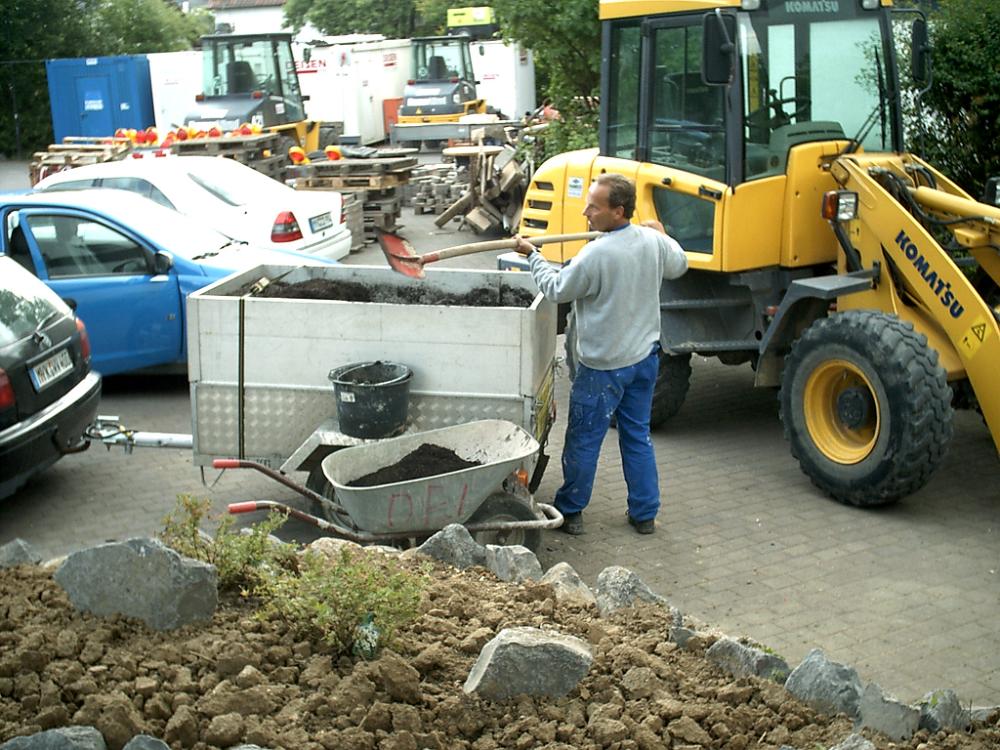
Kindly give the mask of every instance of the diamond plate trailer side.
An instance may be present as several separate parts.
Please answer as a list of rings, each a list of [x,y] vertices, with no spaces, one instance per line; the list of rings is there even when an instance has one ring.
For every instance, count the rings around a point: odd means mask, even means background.
[[[188,296],[188,343],[195,465],[210,465],[213,459],[233,457],[254,460],[284,471],[312,470],[333,447],[363,443],[336,431],[336,402],[327,375],[332,368],[354,361],[390,360],[408,365],[415,373],[411,382],[408,431],[422,431],[486,418],[511,420],[543,442],[554,415],[552,400],[556,315],[555,306],[540,296],[529,274],[455,269],[429,269],[425,281],[414,281],[381,267],[349,266],[308,267],[262,266],[230,276]],[[240,296],[238,292],[262,277],[290,282],[321,278],[397,288],[421,284],[446,293],[463,294],[484,287],[499,295],[502,289],[524,289],[535,295],[529,307],[480,307],[272,298]]]

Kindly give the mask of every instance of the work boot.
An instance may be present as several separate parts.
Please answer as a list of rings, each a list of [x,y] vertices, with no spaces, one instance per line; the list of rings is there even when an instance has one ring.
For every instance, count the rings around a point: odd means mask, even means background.
[[[637,533],[645,535],[652,534],[655,532],[655,519],[652,518],[647,520],[641,521],[636,520],[629,514],[627,514],[628,522],[630,525],[634,527]]]
[[[582,515],[581,511],[576,513],[568,513],[563,515],[563,524],[557,528],[564,533],[576,536],[584,534]]]

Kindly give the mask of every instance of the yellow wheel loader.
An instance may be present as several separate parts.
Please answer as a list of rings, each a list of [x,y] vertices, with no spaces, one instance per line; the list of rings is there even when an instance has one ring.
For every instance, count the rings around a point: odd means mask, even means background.
[[[203,90],[196,98],[196,108],[184,119],[187,125],[207,131],[215,127],[226,133],[235,130],[243,123],[254,124],[267,131],[282,134],[280,153],[285,154],[290,146],[299,146],[308,152],[315,151],[325,144],[320,143],[321,122],[307,119],[291,47],[292,36],[289,32],[233,35],[208,35],[201,38],[203,62]]]
[[[841,502],[865,507],[891,502],[922,488],[942,459],[952,434],[953,405],[979,408],[996,444],[1000,447],[1000,208],[977,201],[930,165],[903,150],[901,98],[892,26],[905,19],[911,33],[912,76],[922,85],[929,76],[926,23],[919,12],[907,19],[886,0],[602,0],[602,74],[600,148],[557,155],[536,170],[526,196],[520,230],[526,236],[584,231],[582,211],[590,181],[603,172],[623,173],[637,182],[637,221],[658,218],[686,250],[690,272],[661,288],[664,354],[651,418],[656,425],[678,411],[688,387],[691,354],[715,356],[727,364],[751,363],[758,386],[778,387],[781,419],[793,454],[814,484]],[[552,263],[567,263],[583,243],[566,243],[541,249]]]

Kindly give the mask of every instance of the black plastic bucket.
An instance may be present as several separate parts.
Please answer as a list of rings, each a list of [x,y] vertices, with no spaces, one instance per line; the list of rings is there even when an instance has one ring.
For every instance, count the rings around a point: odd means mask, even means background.
[[[376,361],[350,364],[331,370],[328,376],[334,387],[340,431],[349,436],[368,439],[389,437],[403,430],[407,419],[409,396],[409,386],[413,373],[406,365],[390,362]]]

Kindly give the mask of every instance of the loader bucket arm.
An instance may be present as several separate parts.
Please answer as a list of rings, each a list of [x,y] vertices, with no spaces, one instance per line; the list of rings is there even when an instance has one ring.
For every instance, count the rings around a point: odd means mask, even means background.
[[[936,188],[917,186],[907,175],[904,159],[928,168],[913,157],[856,154],[837,158],[830,171],[844,189],[859,193],[859,218],[848,223],[848,235],[861,256],[865,269],[877,264],[882,267],[881,284],[894,285],[902,302],[922,309],[925,317],[939,327],[961,361],[997,447],[1000,451],[1000,390],[997,386],[997,374],[1000,370],[1000,325],[995,311],[920,220],[891,194],[885,184],[901,185],[926,213],[945,220],[966,219],[947,227],[997,285],[1000,280],[1000,209],[976,202],[944,179]],[[882,309],[890,311],[892,306],[883,304]]]

